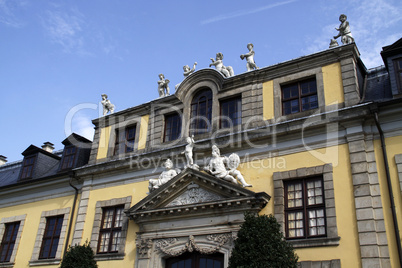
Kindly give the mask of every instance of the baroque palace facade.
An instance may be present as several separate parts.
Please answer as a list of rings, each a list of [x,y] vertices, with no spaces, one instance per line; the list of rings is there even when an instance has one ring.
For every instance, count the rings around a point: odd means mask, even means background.
[[[302,267],[400,267],[401,260],[402,194],[402,39],[382,49],[383,66],[367,70],[354,43],[340,46],[292,60],[228,77],[213,69],[201,69],[187,76],[172,95],[161,97],[147,103],[95,119],[95,133],[93,143],[75,134],[63,141],[64,150],[54,152],[50,143],[45,143],[42,149],[31,144],[23,153],[23,161],[8,163],[1,156],[0,177],[0,267],[58,267],[68,245],[91,243],[99,267],[125,267],[152,268],[188,267],[189,260],[198,262],[200,267],[227,267],[232,247],[246,211],[274,215],[281,225],[284,236],[294,247]],[[253,185],[246,187],[214,172],[210,159],[234,159],[241,160],[226,173]]]

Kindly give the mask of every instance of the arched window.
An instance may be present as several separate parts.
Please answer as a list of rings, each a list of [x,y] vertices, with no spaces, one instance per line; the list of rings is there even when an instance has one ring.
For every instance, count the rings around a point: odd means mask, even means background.
[[[212,105],[212,91],[209,89],[205,89],[198,92],[194,97],[191,103],[190,135],[195,134],[193,135],[209,132],[211,129]]]
[[[223,268],[224,263],[223,258],[224,260],[224,255],[220,253],[210,254],[206,255],[196,252],[191,253],[185,253],[179,256],[170,258],[166,260],[166,268]]]

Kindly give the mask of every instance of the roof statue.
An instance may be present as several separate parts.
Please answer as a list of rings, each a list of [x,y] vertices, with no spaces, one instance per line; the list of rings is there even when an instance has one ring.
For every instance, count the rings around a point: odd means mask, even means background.
[[[220,179],[222,179],[238,184],[238,179],[243,187],[251,187],[252,185],[247,183],[241,173],[237,168],[240,163],[240,159],[237,154],[233,153],[228,157],[221,157],[219,148],[215,145],[212,145],[212,158],[209,163],[204,169],[211,174]]]
[[[159,97],[164,97],[170,95],[170,90],[168,85],[170,81],[167,78],[166,80],[163,74],[159,74],[159,79],[161,79],[157,82],[158,84],[158,89]]]
[[[246,45],[249,51],[248,53],[240,55],[240,57],[243,61],[244,58],[246,58],[247,64],[247,71],[251,71],[258,68],[254,60],[254,57],[255,53],[253,49],[253,45],[254,44],[250,43]]]
[[[189,65],[187,65],[183,66],[183,74],[184,78],[185,78],[192,74],[195,70],[197,63],[196,61],[193,65],[192,69],[190,69]],[[175,86],[175,89],[177,89],[181,83],[180,83]]]
[[[226,77],[230,77],[234,75],[234,72],[232,67],[230,66],[224,66],[223,63],[223,54],[220,52],[219,51],[216,55],[216,59],[210,58],[212,62],[208,67],[215,66],[216,70],[220,72]]]
[[[338,35],[334,36],[334,39],[336,39],[339,37],[341,37],[342,44],[349,44],[354,42],[354,38],[352,36],[350,29],[349,22],[347,21],[347,17],[345,14],[341,14],[339,18],[339,20],[341,23],[339,27],[340,28],[334,28],[338,31],[339,31]]]
[[[108,101],[108,97],[107,94],[102,94],[101,97],[102,97],[102,101],[101,102],[103,106],[103,115],[106,115],[109,111],[112,114],[114,111],[115,107],[110,101],[109,99]]]
[[[192,137],[187,137],[186,142],[187,140],[187,144],[185,148],[185,151],[182,152],[182,154],[185,154],[186,159],[187,163],[186,167],[194,169],[199,170],[199,166],[196,164],[194,164],[193,155],[193,150],[195,141],[194,140],[194,135],[190,136]]]
[[[161,186],[169,181],[174,177],[180,173],[180,170],[176,169],[178,170],[173,169],[173,162],[169,159],[167,159],[163,165],[165,169],[160,175],[158,179],[150,179],[148,188],[150,193],[154,190],[158,189]]]
[[[329,48],[331,48],[339,46],[339,45],[336,39],[331,39]]]

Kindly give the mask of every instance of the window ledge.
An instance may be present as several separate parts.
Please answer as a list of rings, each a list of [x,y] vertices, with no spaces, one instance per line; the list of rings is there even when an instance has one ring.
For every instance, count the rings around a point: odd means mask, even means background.
[[[100,261],[117,260],[123,260],[125,256],[125,253],[109,253],[107,254],[96,254],[94,258],[96,261]]]
[[[5,267],[13,267],[15,263],[11,262],[6,262],[4,263],[0,263],[0,268]]]
[[[62,259],[43,259],[45,260],[41,260],[29,261],[29,266],[34,266],[51,265],[56,265],[60,264],[61,260]]]
[[[322,238],[305,239],[291,240],[287,240],[291,245],[292,243],[293,248],[300,248],[315,247],[334,246],[338,246],[339,244],[340,237],[335,237],[327,238],[329,237],[326,237]]]

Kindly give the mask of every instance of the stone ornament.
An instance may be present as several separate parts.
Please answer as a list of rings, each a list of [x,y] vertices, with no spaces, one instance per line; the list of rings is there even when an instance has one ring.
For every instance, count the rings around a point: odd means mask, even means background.
[[[111,115],[113,113],[114,113],[115,106],[109,101],[111,100],[108,100],[108,98],[107,94],[102,94],[101,97],[102,97],[102,101],[101,102],[103,106],[103,113],[104,117],[109,111]]]
[[[331,39],[329,48],[332,48],[340,46],[339,45],[336,39]]]
[[[238,184],[238,179],[243,187],[251,187],[252,185],[247,183],[241,173],[237,168],[240,163],[240,159],[237,154],[233,153],[228,157],[221,157],[219,148],[215,145],[212,145],[212,158],[209,163],[204,169],[211,174],[220,179],[222,179]]]
[[[225,244],[232,239],[232,235],[229,233],[224,234],[219,234],[207,235],[206,238],[208,241],[213,242],[217,246],[206,248],[202,248],[197,244],[193,235],[189,235],[188,241],[183,247],[177,250],[167,249],[167,247],[175,244],[179,239],[170,239],[169,241],[155,242],[155,247],[165,254],[173,257],[178,256],[186,252],[191,252],[196,251],[202,254],[211,254],[215,253]]]
[[[197,64],[197,63],[196,61],[193,65],[192,69],[190,69],[189,65],[187,65],[183,66],[183,74],[185,78],[191,74],[195,71],[195,68]]]
[[[165,169],[160,175],[158,179],[150,179],[148,188],[150,193],[169,181],[174,177],[180,173],[180,170],[177,170],[173,169],[173,162],[169,159],[167,159],[163,165]]]
[[[157,82],[158,84],[158,89],[159,97],[164,97],[170,95],[170,90],[168,85],[170,82],[167,78],[166,80],[163,74],[159,74],[159,79],[161,79]]]
[[[186,191],[167,205],[165,206],[168,207],[178,206],[185,205],[194,204],[198,203],[215,201],[223,199],[221,197],[204,189],[199,187],[200,186],[194,183],[190,183],[192,184],[189,184]]]
[[[220,72],[226,77],[230,77],[234,75],[234,72],[232,67],[230,66],[224,66],[223,63],[223,54],[220,52],[216,54],[216,59],[210,58],[212,62],[208,67],[215,66],[216,70]]]
[[[345,14],[341,14],[339,18],[339,20],[341,23],[339,27],[340,28],[334,28],[338,31],[339,31],[338,35],[337,35],[332,38],[336,39],[339,37],[341,37],[342,44],[349,44],[354,42],[354,38],[352,36],[350,29],[349,22],[347,21],[347,17]]]
[[[187,137],[186,142],[187,140],[187,144],[184,151],[180,154],[184,154],[186,158],[187,163],[186,167],[189,168],[196,169],[194,170],[199,170],[199,166],[196,164],[194,164],[193,155],[194,143],[195,143],[194,139],[194,135],[190,136],[192,137]]]
[[[253,45],[254,44],[250,43],[246,45],[249,51],[248,53],[240,55],[240,57],[243,61],[244,58],[246,58],[247,64],[247,71],[251,71],[255,69],[259,69],[256,64],[254,60],[254,57],[255,53],[253,49]]]
[[[150,249],[151,249],[153,244],[151,239],[137,239],[136,241],[136,245],[138,252],[140,258],[149,258]]]

